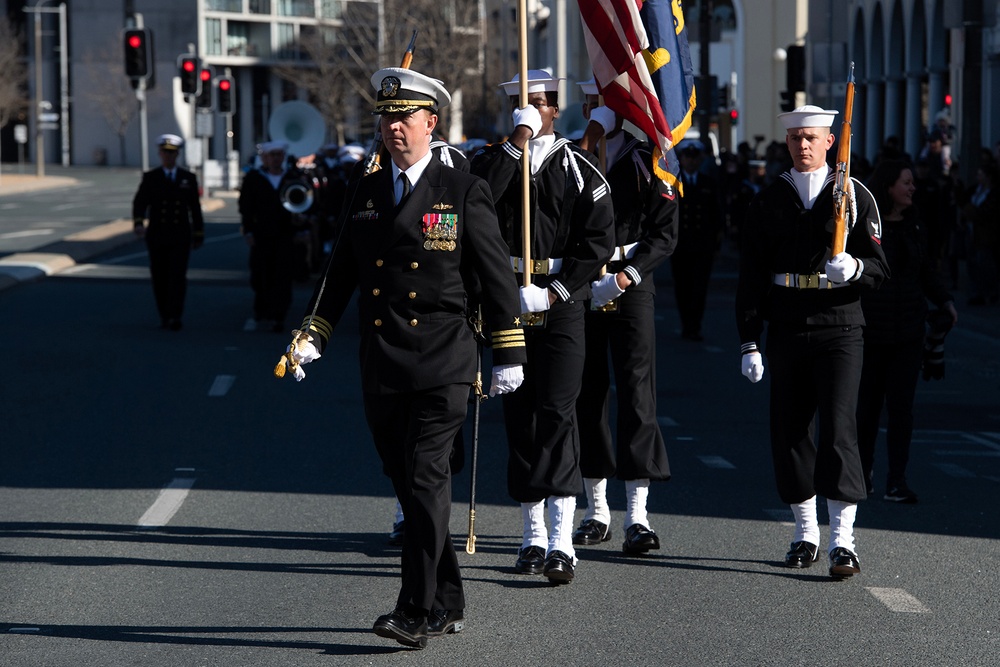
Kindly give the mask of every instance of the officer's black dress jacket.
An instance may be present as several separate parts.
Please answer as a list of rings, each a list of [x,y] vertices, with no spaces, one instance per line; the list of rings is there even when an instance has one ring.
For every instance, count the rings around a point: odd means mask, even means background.
[[[407,199],[397,209],[393,200],[392,170],[389,166],[362,178],[352,204],[341,213],[342,235],[330,260],[326,286],[309,329],[319,349],[325,348],[355,290],[359,289],[360,360],[363,392],[375,394],[420,391],[449,384],[475,382],[477,360],[476,342],[469,324],[468,292],[476,277],[481,291],[484,327],[492,342],[494,365],[525,362],[524,336],[516,321],[520,309],[517,285],[510,268],[507,250],[500,236],[488,188],[482,180],[431,160]],[[439,215],[455,215],[454,249],[433,249],[424,229]],[[306,324],[319,290],[319,284],[307,308]]]
[[[589,298],[591,281],[613,253],[613,228],[610,222],[614,216],[608,183],[598,169],[595,156],[557,135],[540,170],[532,176],[530,187],[532,248],[532,260],[562,258],[562,266],[557,274],[535,276],[533,283],[540,287],[549,287],[564,301]],[[522,256],[521,156],[523,152],[510,142],[486,146],[472,158],[472,173],[482,177],[489,183],[499,220],[501,232],[512,257]]]
[[[614,242],[617,247],[637,243],[633,257],[609,263],[608,273],[624,271],[632,281],[629,290],[655,292],[654,282],[651,278],[653,271],[671,255],[677,243],[678,227],[677,191],[669,184],[652,174],[652,154],[649,144],[626,133],[620,155],[607,174],[607,180],[610,185],[615,217]]]
[[[852,179],[857,200],[857,220],[846,236],[845,251],[864,263],[863,273],[858,280],[846,286],[832,289],[796,289],[774,285],[774,274],[795,273],[799,274],[822,273],[830,256],[834,223],[833,206],[834,173],[831,169],[829,178],[810,210],[805,208],[787,172],[753,198],[747,215],[740,255],[740,274],[736,298],[737,325],[742,345],[759,344],[765,320],[794,327],[864,325],[864,318],[860,303],[861,287],[878,287],[890,273],[881,245],[881,222],[873,197],[861,183]]]
[[[161,167],[144,173],[138,190],[133,200],[132,214],[137,226],[148,216],[149,225],[146,235],[147,242],[152,244],[163,243],[190,244],[192,236],[201,237],[204,233],[204,225],[196,176],[189,171],[176,166],[174,181],[167,178],[165,170]]]

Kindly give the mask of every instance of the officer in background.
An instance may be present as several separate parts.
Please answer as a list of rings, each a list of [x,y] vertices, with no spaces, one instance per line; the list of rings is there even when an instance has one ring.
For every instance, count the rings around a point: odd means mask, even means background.
[[[677,245],[671,258],[671,266],[682,338],[693,341],[703,341],[702,325],[712,267],[722,239],[725,224],[722,191],[713,176],[699,171],[705,152],[705,146],[699,140],[683,140],[677,147],[683,186],[683,195],[680,205],[680,223]]]
[[[825,158],[835,139],[830,129],[837,112],[809,105],[777,116],[786,129],[786,142],[795,165],[752,200],[743,235],[736,301],[737,325],[742,345],[742,373],[755,384],[762,378],[764,367],[760,346],[765,319],[768,323],[766,352],[771,371],[770,422],[772,456],[779,496],[790,505],[795,517],[795,533],[784,563],[791,568],[805,568],[818,559],[820,538],[815,495],[826,496],[830,523],[829,549],[830,576],[839,579],[861,572],[852,532],[858,503],[867,496],[858,445],[855,415],[863,360],[861,289],[877,287],[888,277],[888,266],[880,246],[881,222],[874,199],[859,181],[851,180],[850,217],[846,231],[846,250],[831,257],[835,175]],[[812,438],[818,414],[818,439]]]
[[[241,217],[243,237],[249,248],[249,262],[251,286],[254,292],[254,319],[256,323],[269,322],[273,331],[281,333],[286,330],[285,319],[292,300],[293,281],[296,263],[296,244],[308,240],[309,232],[301,219],[285,208],[281,199],[281,192],[287,184],[298,178],[298,172],[289,169],[286,162],[288,144],[281,141],[271,141],[259,145],[262,167],[248,171],[241,185],[238,206]]]
[[[521,287],[521,310],[533,324],[525,329],[528,361],[524,386],[503,401],[508,448],[508,493],[522,506],[523,536],[514,571],[524,574],[543,574],[554,583],[568,583],[575,575],[576,556],[572,540],[576,499],[582,484],[579,467],[580,444],[575,405],[579,395],[585,357],[584,313],[592,279],[613,254],[614,215],[608,184],[598,168],[595,157],[554,132],[554,122],[559,112],[558,79],[543,70],[528,70],[527,107],[518,109],[519,77],[501,85],[511,100],[514,130],[506,142],[485,147],[472,159],[472,173],[484,177],[490,185],[501,228],[520,285],[525,271],[532,273],[532,284]],[[522,155],[527,146],[530,157],[530,200],[531,266],[525,266],[522,248]],[[544,522],[547,500],[551,534]]]
[[[582,112],[590,121],[580,146],[596,152],[601,136],[606,137],[606,171],[614,206],[615,228],[615,251],[604,272],[591,283],[593,297],[586,315],[586,357],[582,386],[576,406],[581,446],[580,466],[589,506],[583,520],[573,535],[574,545],[592,545],[611,539],[610,512],[606,497],[607,478],[616,476],[625,482],[626,504],[622,550],[627,554],[640,554],[659,548],[659,539],[648,523],[646,504],[650,480],[669,480],[670,474],[667,453],[656,415],[656,381],[653,271],[673,252],[677,237],[679,197],[673,187],[654,175],[650,145],[622,130],[622,118],[599,102],[597,85],[593,80],[579,84],[587,97]],[[616,386],[617,437],[613,439],[609,420],[610,400],[609,348]]]
[[[134,234],[145,240],[149,256],[151,280],[162,328],[177,331],[181,329],[186,289],[186,273],[191,249],[201,248],[204,238],[204,225],[196,176],[190,171],[177,166],[179,152],[184,143],[181,137],[173,134],[163,134],[158,139],[161,167],[145,172],[133,201]],[[144,223],[148,217],[148,229]]]
[[[294,353],[300,364],[313,360],[330,345],[332,333],[358,290],[362,387],[366,417],[377,450],[408,521],[402,544],[402,584],[394,611],[375,620],[374,633],[409,646],[424,647],[428,637],[462,630],[465,602],[458,561],[450,535],[451,479],[449,461],[455,437],[466,417],[470,388],[477,374],[477,346],[471,326],[468,296],[474,285],[480,290],[484,330],[492,340],[493,376],[491,395],[515,391],[523,379],[524,337],[519,325],[517,288],[486,182],[444,165],[431,154],[429,144],[438,119],[437,110],[451,101],[441,82],[409,69],[385,68],[372,75],[382,137],[391,160],[359,181],[358,191],[342,216],[340,237],[328,266],[325,288],[318,286],[302,329],[313,338]]]

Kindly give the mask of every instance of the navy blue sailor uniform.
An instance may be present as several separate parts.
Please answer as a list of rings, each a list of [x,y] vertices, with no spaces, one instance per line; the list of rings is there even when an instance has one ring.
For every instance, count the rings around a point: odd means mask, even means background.
[[[465,601],[458,563],[449,532],[451,489],[449,458],[455,436],[465,420],[470,389],[477,373],[477,346],[469,321],[468,291],[474,282],[480,291],[485,334],[491,342],[494,365],[525,362],[524,337],[518,323],[519,297],[487,185],[480,179],[430,160],[411,192],[397,208],[393,198],[393,171],[390,165],[362,178],[352,204],[343,210],[341,237],[329,261],[325,290],[314,293],[307,314],[319,298],[315,316],[302,323],[320,350],[330,349],[332,334],[355,291],[359,292],[360,365],[366,417],[378,453],[407,519],[402,553],[402,583],[397,606],[426,613],[433,609],[464,609]]]
[[[564,497],[577,495],[583,485],[579,467],[580,446],[575,404],[579,394],[585,356],[584,329],[585,300],[589,297],[590,281],[612,254],[614,213],[608,185],[596,164],[596,157],[556,134],[539,169],[532,177],[530,185],[532,274],[534,285],[551,289],[559,297],[545,314],[544,326],[525,327],[528,362],[524,380],[518,391],[502,396],[509,451],[508,468],[508,492],[519,503],[536,503],[549,496]],[[521,161],[523,152],[509,141],[482,149],[472,160],[472,173],[484,177],[489,184],[497,211],[501,232],[507,244],[519,285],[525,268],[522,256]]]
[[[654,301],[655,293],[653,273],[672,253],[677,241],[678,227],[678,195],[673,187],[652,173],[652,155],[648,144],[624,132],[616,159],[609,160],[607,179],[611,187],[615,221],[615,251],[606,269],[608,274],[627,273],[632,283],[615,301],[615,309],[600,310],[588,309],[585,315],[586,331],[586,358],[580,395],[576,403],[581,445],[581,473],[584,478],[606,478],[668,480],[670,473],[666,449],[656,416],[656,386]],[[609,348],[617,391],[616,413],[617,437],[613,440],[609,416],[610,400]]]
[[[873,198],[860,182],[852,179],[856,200],[856,221],[846,233],[846,252],[862,263],[860,276],[846,283],[831,283],[822,272],[831,252],[834,174],[832,170],[810,210],[800,200],[789,171],[752,199],[741,238],[740,272],[736,298],[737,325],[744,353],[759,348],[765,320],[767,324],[766,354],[770,373],[770,432],[772,457],[779,496],[785,503],[798,504],[816,495],[853,504],[867,497],[857,439],[855,413],[863,359],[862,327],[865,323],[860,301],[861,289],[877,288],[890,274],[880,243],[881,221]],[[818,438],[814,439],[814,420],[818,413]]]
[[[160,167],[144,173],[138,190],[133,200],[132,212],[135,227],[141,227],[148,216],[149,224],[144,237],[149,255],[151,280],[158,311],[163,322],[179,321],[182,316],[186,292],[186,273],[192,245],[200,245],[204,237],[204,222],[200,203],[197,179],[193,172],[175,166],[172,180],[164,168]]]

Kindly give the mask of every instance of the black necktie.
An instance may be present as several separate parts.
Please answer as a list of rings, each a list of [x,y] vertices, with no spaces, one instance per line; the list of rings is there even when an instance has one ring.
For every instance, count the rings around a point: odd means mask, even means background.
[[[406,172],[400,172],[399,179],[402,185],[402,193],[398,203],[398,205],[402,205],[408,196],[411,190],[411,185],[409,180],[405,173]]]

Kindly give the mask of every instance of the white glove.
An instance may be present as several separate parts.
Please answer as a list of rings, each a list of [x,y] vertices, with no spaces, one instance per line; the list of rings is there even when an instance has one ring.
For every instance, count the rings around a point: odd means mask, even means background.
[[[616,124],[616,113],[606,106],[600,106],[590,110],[590,121],[598,123],[603,129],[605,135],[609,135],[614,131]]]
[[[294,346],[290,345],[286,348],[286,352],[291,352],[294,360],[299,364],[306,364],[320,358],[321,355],[311,341],[299,341]]]
[[[825,266],[825,273],[830,281],[838,283],[843,283],[852,279],[855,275],[859,273],[859,262],[849,254],[845,252],[841,252],[828,260]]]
[[[534,313],[547,311],[550,307],[549,294],[548,288],[540,287],[532,284],[520,288],[521,313]]]
[[[617,273],[607,273],[598,280],[591,283],[592,291],[592,302],[597,307],[602,307],[625,292],[620,288],[617,282]]]
[[[520,125],[528,127],[532,132],[531,138],[537,137],[542,125],[542,121],[540,113],[534,106],[530,105],[523,108],[515,108],[512,113],[513,124],[515,128]]]
[[[764,367],[762,355],[755,351],[742,355],[742,374],[748,378],[753,383],[760,381],[763,375]]]
[[[492,397],[498,394],[510,393],[516,390],[522,383],[524,379],[523,368],[522,364],[508,364],[493,366],[493,374],[492,383],[489,394]]]

